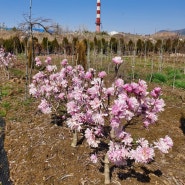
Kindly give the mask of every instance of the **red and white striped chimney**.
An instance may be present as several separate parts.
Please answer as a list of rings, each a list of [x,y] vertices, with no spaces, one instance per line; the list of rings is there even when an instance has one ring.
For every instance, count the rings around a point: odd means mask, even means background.
[[[100,9],[101,5],[100,0],[97,0],[97,5],[96,18],[96,32],[100,32],[100,23],[101,25],[100,16]]]

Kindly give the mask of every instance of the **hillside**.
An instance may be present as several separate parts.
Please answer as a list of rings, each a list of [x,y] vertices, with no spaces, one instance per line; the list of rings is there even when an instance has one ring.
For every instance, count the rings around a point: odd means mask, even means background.
[[[185,27],[184,29],[172,30],[168,31],[170,30],[161,30],[158,32],[156,33],[166,33],[173,34],[171,33],[178,34],[185,36]]]

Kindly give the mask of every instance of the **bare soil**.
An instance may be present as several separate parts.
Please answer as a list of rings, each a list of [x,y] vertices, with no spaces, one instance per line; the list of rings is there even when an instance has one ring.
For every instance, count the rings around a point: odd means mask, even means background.
[[[25,84],[24,80],[15,79],[13,80],[1,80],[0,87],[9,86],[10,90],[6,96],[3,96],[1,106],[8,102],[9,106],[6,109],[6,116],[4,117],[5,125],[5,131],[4,150],[6,151],[10,173],[10,181],[15,185],[100,185],[104,185],[104,179],[102,164],[92,164],[89,159],[89,155],[91,151],[83,138],[76,148],[71,147],[71,138],[72,134],[65,125],[59,126],[51,123],[51,117],[48,115],[43,115],[37,111],[38,102],[33,99],[24,100],[24,92]],[[144,184],[159,185],[185,185],[185,91],[178,89],[173,89],[170,87],[162,86],[164,99],[166,104],[165,111],[160,114],[159,120],[156,124],[151,126],[149,131],[144,129],[141,124],[129,131],[135,134],[143,136],[152,141],[164,136],[168,135],[173,139],[174,143],[173,149],[167,155],[156,154],[155,162],[145,165],[141,165],[137,164],[131,168],[117,168],[111,165],[111,185],[140,185]],[[157,84],[150,84],[151,87]]]

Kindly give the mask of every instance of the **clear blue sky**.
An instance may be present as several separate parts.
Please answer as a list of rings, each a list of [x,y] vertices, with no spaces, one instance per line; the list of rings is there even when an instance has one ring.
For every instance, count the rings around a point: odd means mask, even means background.
[[[155,32],[163,29],[174,30],[185,28],[185,0],[101,0],[101,19],[102,25],[101,30],[109,32],[110,31],[118,31],[142,34],[151,34]],[[62,26],[66,28],[67,27],[71,30],[77,30],[81,27],[84,27],[90,31],[95,31],[96,9],[96,0],[32,0],[32,13],[34,18],[39,17],[48,18]],[[23,21],[24,21],[23,14],[28,14],[29,10],[30,0],[0,0],[0,21],[1,25],[4,22],[7,27],[11,27],[16,26]]]

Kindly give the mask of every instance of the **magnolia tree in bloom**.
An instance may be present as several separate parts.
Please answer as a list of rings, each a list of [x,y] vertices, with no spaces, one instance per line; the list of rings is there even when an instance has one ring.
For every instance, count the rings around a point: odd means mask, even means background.
[[[15,55],[12,54],[8,52],[9,53],[5,52],[6,51],[2,48],[0,48],[0,67],[4,72],[6,76],[8,76],[9,79],[9,73],[8,69],[12,67],[13,66],[16,59]]]
[[[159,150],[163,153],[168,153],[169,149],[173,146],[173,141],[167,134],[164,138],[160,138],[152,143],[150,143],[146,138],[136,138],[127,131],[127,127],[132,125],[132,119],[140,117],[138,120],[142,120],[143,126],[147,129],[158,120],[158,114],[164,110],[165,103],[160,97],[162,93],[161,88],[157,87],[149,92],[146,82],[140,79],[138,82],[124,83],[123,79],[117,78],[109,87],[105,86],[104,80],[107,74],[103,71],[98,73],[91,68],[86,72],[81,65],[73,67],[69,65],[66,59],[61,62],[61,68],[58,72],[56,65],[51,65],[51,59],[47,58],[45,62],[46,67],[46,71],[38,72],[33,78],[32,84],[30,84],[30,93],[34,98],[38,98],[42,101],[38,107],[44,114],[55,112],[60,115],[62,110],[65,110],[61,116],[65,118],[67,126],[74,132],[72,147],[77,145],[77,132],[83,132],[89,146],[94,149],[90,157],[90,158],[93,163],[97,163],[99,160],[104,162],[105,184],[110,184],[110,176],[109,167],[110,163],[119,166],[124,166],[128,164],[128,161],[139,163],[148,163],[154,160],[155,154],[155,149]],[[116,57],[111,60],[116,64],[115,72],[117,73],[122,62],[121,57]],[[43,65],[41,61],[37,57],[36,62],[37,65]],[[104,144],[102,148],[102,143]]]

